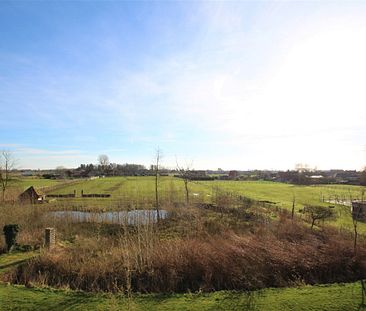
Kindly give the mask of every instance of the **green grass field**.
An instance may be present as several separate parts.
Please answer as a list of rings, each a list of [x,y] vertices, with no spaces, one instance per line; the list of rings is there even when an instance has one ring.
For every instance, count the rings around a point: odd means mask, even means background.
[[[278,206],[290,210],[292,207],[293,197],[295,197],[295,207],[297,212],[308,204],[328,206],[333,204],[321,201],[323,196],[325,201],[330,197],[337,197],[347,199],[351,196],[353,198],[361,198],[361,190],[366,190],[366,187],[346,185],[327,185],[299,186],[290,184],[274,182],[256,181],[214,181],[205,183],[209,188],[215,185],[222,189],[235,192],[247,197],[257,200],[266,200],[277,203]],[[349,212],[350,208],[335,204],[336,206],[335,211],[337,218],[330,223],[336,223],[338,227],[343,227],[348,229],[352,229],[352,221]],[[359,223],[360,231],[366,232],[366,223]]]
[[[275,202],[278,207],[288,209],[292,208],[293,197],[295,197],[297,213],[304,205],[311,204],[328,206],[333,204],[321,201],[337,196],[344,199],[361,197],[361,191],[366,187],[343,185],[330,185],[300,186],[275,182],[253,181],[200,181],[189,183],[191,202],[210,202],[217,188],[229,192],[236,193],[257,200],[263,200]],[[135,208],[151,208],[154,203],[154,177],[109,177],[91,180],[85,180],[75,184],[64,184],[51,193],[60,194],[72,193],[76,190],[77,198],[57,199],[59,205],[74,208],[105,208],[114,209],[130,207]],[[184,202],[184,185],[182,180],[172,177],[160,177],[159,189],[161,203]],[[335,209],[336,219],[331,222],[347,229],[352,229],[352,222],[349,212],[350,208],[337,205]],[[81,198],[81,189],[86,193],[106,193],[111,194],[111,198]],[[366,224],[360,223],[359,225],[361,232],[366,232]]]
[[[10,185],[12,187],[18,187],[24,190],[30,186],[34,186],[36,188],[41,188],[53,186],[64,183],[64,180],[55,180],[39,178],[29,177],[19,177],[11,180]]]
[[[331,196],[337,195],[341,198],[349,199],[350,194],[354,198],[361,196],[362,189],[366,190],[366,187],[345,185],[325,185],[303,186],[299,186],[285,183],[261,181],[212,181],[203,183],[208,187],[217,186],[228,191],[233,191],[257,200],[266,200],[278,203],[282,207],[290,209],[292,205],[293,198],[295,195],[296,205],[302,207],[307,204],[321,204],[322,195],[326,201]],[[324,203],[325,205],[329,205],[329,203]]]
[[[320,311],[328,310],[337,311],[366,310],[366,307],[360,307],[361,301],[361,287],[359,283],[351,283],[349,284],[340,284],[313,286],[279,289],[269,289],[248,293],[222,291],[206,294],[202,293],[194,294],[148,295],[135,295],[129,299],[125,296],[119,295],[95,294],[62,290],[46,289],[0,284],[0,310],[183,310],[265,310],[270,311],[303,310]]]
[[[102,208],[117,209],[129,207],[134,208],[151,208],[155,201],[155,186],[153,177],[109,177],[91,180],[85,180],[76,184],[67,184],[63,187],[59,187],[54,191],[49,192],[52,194],[67,194],[76,192],[76,198],[58,198],[57,201],[61,205],[63,204],[75,207],[86,208]],[[171,177],[161,177],[159,183],[159,192],[161,203],[184,202],[184,185],[182,180]],[[191,189],[192,201],[199,201],[203,198],[204,201],[209,201],[211,191],[206,185],[197,183],[191,183]],[[111,198],[81,198],[81,193],[82,189],[85,194],[111,194]]]
[[[293,197],[295,196],[297,206],[302,207],[307,204],[321,204],[322,196],[326,200],[331,196],[337,195],[341,198],[349,199],[350,195],[354,198],[360,197],[362,189],[366,190],[366,187],[343,185],[301,186],[275,182],[254,181],[200,181],[189,183],[191,197],[200,196],[204,196],[208,197],[212,195],[217,187],[225,191],[238,193],[247,197],[259,200],[266,200],[278,203],[281,207],[291,209]],[[141,197],[150,199],[154,198],[154,177],[110,177],[91,180],[86,180],[76,184],[67,185],[51,192],[57,194],[73,193],[75,189],[77,193],[79,197],[82,189],[86,193],[109,193],[115,198],[123,197],[128,198]],[[184,188],[183,181],[177,178],[171,177],[160,177],[159,189],[160,195],[165,199],[172,193],[180,198],[184,198]],[[329,205],[329,203],[324,203],[324,205]]]

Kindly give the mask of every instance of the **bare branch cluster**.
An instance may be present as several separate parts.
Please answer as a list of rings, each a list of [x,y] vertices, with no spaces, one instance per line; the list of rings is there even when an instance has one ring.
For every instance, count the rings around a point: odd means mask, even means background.
[[[189,189],[188,184],[191,180],[192,176],[192,163],[187,163],[185,167],[179,165],[177,159],[176,161],[176,169],[180,178],[182,178],[184,183],[186,198],[186,202],[187,206],[189,203]]]
[[[8,187],[10,179],[10,174],[13,169],[14,169],[15,165],[15,161],[11,152],[9,151],[4,150],[1,152],[0,159],[0,181],[2,192],[2,201],[5,201],[5,194],[6,190]]]

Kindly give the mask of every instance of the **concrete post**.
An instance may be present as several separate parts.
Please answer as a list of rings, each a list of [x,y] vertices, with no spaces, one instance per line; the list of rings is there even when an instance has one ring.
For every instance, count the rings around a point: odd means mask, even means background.
[[[55,237],[55,228],[46,228],[45,231],[45,247],[49,249],[52,249],[55,245],[56,240]]]

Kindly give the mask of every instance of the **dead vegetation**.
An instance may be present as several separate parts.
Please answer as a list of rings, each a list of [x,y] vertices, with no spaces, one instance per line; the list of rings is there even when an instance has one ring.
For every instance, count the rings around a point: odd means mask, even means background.
[[[366,244],[364,239],[360,239],[358,253],[354,253],[352,235],[330,228],[324,227],[313,230],[301,220],[291,217],[291,213],[279,211],[276,218],[271,219],[259,212],[263,208],[254,206],[233,209],[222,204],[213,208],[207,207],[175,208],[170,211],[171,217],[160,221],[159,225],[153,224],[142,225],[135,227],[127,226],[95,224],[74,224],[64,220],[54,224],[58,231],[58,238],[61,242],[56,250],[44,253],[5,276],[8,281],[23,284],[32,284],[92,291],[132,292],[163,292],[208,291],[228,289],[249,290],[270,287],[278,287],[289,286],[301,283],[311,284],[353,281],[366,277]],[[28,212],[27,217],[35,221],[30,227],[23,223],[25,231],[44,226],[39,216],[42,212],[39,207],[38,216]],[[39,241],[37,232],[33,230],[35,241]]]

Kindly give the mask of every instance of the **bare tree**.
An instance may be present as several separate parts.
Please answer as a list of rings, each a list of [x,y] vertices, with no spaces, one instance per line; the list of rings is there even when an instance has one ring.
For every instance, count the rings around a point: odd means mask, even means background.
[[[311,220],[311,230],[317,220],[323,220],[330,219],[332,216],[333,218],[333,213],[331,209],[328,207],[311,205],[309,206],[304,207],[304,212],[308,215]]]
[[[107,155],[103,154],[102,154],[98,156],[98,162],[101,166],[105,166],[109,165],[109,157]]]
[[[294,218],[295,208],[296,198],[295,194],[293,194],[292,206],[291,217],[293,220]]]
[[[158,147],[156,150],[154,162],[156,163],[151,167],[153,167],[155,175],[155,203],[157,215],[157,219],[158,223],[160,221],[160,217],[159,204],[160,204],[159,199],[159,193],[158,189],[159,185],[160,169],[160,164],[162,157],[162,152],[160,148]]]
[[[184,183],[185,190],[186,204],[187,206],[189,203],[189,189],[188,185],[191,180],[192,176],[191,170],[192,168],[192,163],[190,164],[186,164],[185,168],[179,165],[177,159],[176,161],[176,167],[178,174],[182,179]]]
[[[57,166],[55,169],[56,173],[59,175],[61,175],[59,176],[63,178],[65,177],[65,173],[66,169],[64,166]]]
[[[109,161],[109,157],[107,155],[103,154],[102,154],[98,156],[98,162],[102,169],[102,172],[105,173],[105,171],[110,162]]]
[[[6,190],[8,187],[11,176],[10,175],[11,170],[14,168],[15,164],[12,153],[9,151],[5,151],[5,150],[1,152],[0,159],[0,181],[2,189],[2,200],[4,203],[5,199],[5,194]]]

